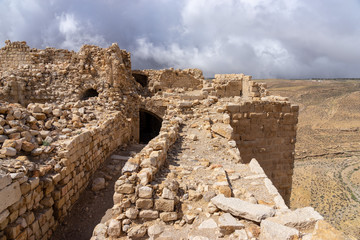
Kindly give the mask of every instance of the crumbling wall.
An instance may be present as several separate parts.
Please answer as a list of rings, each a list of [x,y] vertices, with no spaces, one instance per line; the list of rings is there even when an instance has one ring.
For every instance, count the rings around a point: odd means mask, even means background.
[[[258,102],[229,103],[226,108],[229,111],[231,119],[231,125],[234,130],[234,138],[240,151],[242,162],[247,163],[253,158],[256,158],[268,176],[273,182],[276,187],[287,203],[289,203],[292,183],[292,179],[294,164],[294,157],[296,137],[296,127],[299,107],[288,102],[274,102],[256,101]]]
[[[51,48],[47,48],[43,50],[31,49],[26,45],[26,42],[13,42],[7,41],[6,46],[0,49],[0,83],[1,89],[0,94],[0,98],[10,102],[16,102],[26,105],[32,102],[55,102],[66,99],[69,100],[78,100],[83,93],[89,89],[94,89],[99,93],[99,97],[108,99],[108,101],[117,100],[121,96],[136,91],[136,87],[135,82],[131,74],[131,67],[130,54],[124,50],[120,50],[116,43],[105,50],[96,46],[84,45],[78,53],[71,51]]]
[[[173,90],[179,88],[186,90],[198,90],[202,88],[203,80],[204,78],[201,70],[197,69],[186,69],[182,70],[178,69],[175,70],[171,68],[172,69],[154,70],[140,70],[134,71],[134,73],[147,75],[148,79],[148,88],[151,93],[161,92],[161,91],[165,92],[167,90]]]
[[[0,173],[0,239],[49,239],[53,231],[68,213],[81,193],[87,186],[92,175],[103,161],[118,147],[129,142],[131,133],[130,124],[120,111],[106,116],[99,121],[98,125],[88,129],[80,128],[77,133],[67,140],[57,142],[57,158],[44,160],[39,164],[29,161],[26,155],[19,156],[15,159],[9,159],[2,156],[2,169]]]
[[[215,74],[215,79],[212,80],[213,86],[216,93],[216,96],[221,97],[226,97],[241,96],[242,94],[242,84],[243,78],[246,76],[243,74]]]

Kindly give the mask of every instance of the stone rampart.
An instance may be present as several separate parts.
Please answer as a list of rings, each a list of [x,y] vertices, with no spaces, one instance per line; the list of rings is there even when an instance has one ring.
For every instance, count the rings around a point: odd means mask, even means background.
[[[230,112],[231,124],[234,130],[234,138],[240,151],[242,162],[247,163],[253,158],[256,158],[268,176],[273,182],[288,204],[291,191],[293,169],[294,165],[294,157],[296,137],[296,127],[299,107],[288,102],[278,102],[256,101],[257,102],[229,103],[225,108]]]

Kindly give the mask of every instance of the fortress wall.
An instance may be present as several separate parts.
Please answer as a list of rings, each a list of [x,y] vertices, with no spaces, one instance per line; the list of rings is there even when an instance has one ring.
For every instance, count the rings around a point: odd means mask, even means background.
[[[143,74],[148,77],[148,89],[153,93],[164,91],[170,89],[181,88],[185,90],[191,89],[194,90],[200,90],[202,87],[204,77],[202,71],[198,69],[183,69],[185,70],[177,69],[176,70],[172,69],[154,70],[140,70],[134,71],[134,73]]]
[[[118,99],[121,94],[128,94],[130,90],[136,91],[133,78],[131,75],[131,66],[130,55],[127,51],[122,50],[115,44],[105,49],[94,46],[84,45],[78,53],[71,51],[51,48],[47,48],[43,50],[31,49],[27,46],[25,42],[7,42],[5,47],[0,49],[0,83],[1,89],[0,94],[0,98],[7,101],[20,103],[26,105],[32,102],[38,102],[40,103],[60,101],[65,99],[78,100],[87,89],[93,88],[98,92],[100,98]]]
[[[41,166],[38,170],[32,171],[34,173],[31,177],[24,174],[24,172],[5,174],[0,174],[0,239],[49,239],[53,231],[59,223],[67,214],[78,198],[81,192],[86,188],[93,173],[97,170],[99,166],[115,149],[124,144],[128,143],[130,136],[130,123],[119,113],[117,113],[97,127],[90,130],[79,132],[78,135],[62,143],[63,150],[57,154],[62,158],[60,162],[54,165],[49,164]]]
[[[253,158],[257,159],[267,175],[272,181],[288,205],[290,197],[294,164],[294,156],[296,137],[296,128],[299,107],[286,102],[274,102],[256,101],[254,102],[247,102],[240,104],[228,104],[227,109],[231,114],[231,125],[234,130],[234,138],[240,151],[242,162],[247,163]]]
[[[173,114],[167,115],[163,121],[159,135],[151,140],[138,154],[128,160],[122,170],[123,175],[119,177],[115,184],[115,192],[113,197],[114,205],[112,209],[112,214],[110,222],[116,222],[116,224],[121,224],[121,221],[138,219],[147,220],[153,220],[159,218],[165,221],[172,221],[178,218],[175,200],[171,200],[160,197],[156,195],[158,186],[152,183],[156,174],[165,162],[168,150],[175,142],[178,137],[179,125],[179,120],[174,117],[175,111]],[[99,223],[95,228],[94,233],[100,237],[120,237],[113,232],[110,226],[107,232],[98,232],[96,229],[101,228],[108,228],[109,224]]]

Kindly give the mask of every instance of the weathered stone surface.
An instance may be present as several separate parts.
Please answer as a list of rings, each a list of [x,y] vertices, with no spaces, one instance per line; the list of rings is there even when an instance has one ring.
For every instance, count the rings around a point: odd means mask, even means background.
[[[225,196],[221,194],[211,199],[211,202],[223,211],[231,213],[232,215],[240,217],[254,221],[259,222],[263,219],[273,216],[275,214],[275,210],[269,207],[264,205],[254,204],[235,198],[229,198],[223,197]]]
[[[287,240],[298,239],[299,237],[299,231],[293,228],[287,227],[283,225],[267,220],[264,220],[262,221],[261,222],[261,229],[260,240],[271,240],[275,239],[280,240]]]
[[[210,218],[211,219],[208,219],[204,221],[200,224],[198,228],[201,229],[213,229],[218,227],[217,224],[214,219]]]
[[[136,202],[136,207],[140,209],[149,209],[153,207],[153,200],[151,199],[138,199]]]
[[[160,199],[155,199],[155,209],[161,211],[168,212],[172,212],[174,209],[174,200]]]
[[[159,212],[158,211],[150,210],[141,210],[139,214],[139,217],[145,219],[154,219],[158,218],[159,214]]]
[[[131,238],[138,238],[143,237],[146,233],[147,231],[145,226],[141,225],[137,225],[137,226],[131,228],[128,233],[127,235]]]
[[[130,209],[127,209],[125,213],[126,217],[128,217],[130,219],[136,219],[139,212],[137,209],[133,208],[128,208]]]
[[[117,187],[116,191],[119,193],[129,194],[134,192],[135,190],[135,189],[133,185],[134,184],[124,184],[120,185],[119,187]]]
[[[216,123],[212,125],[211,130],[215,133],[226,138],[227,139],[232,139],[233,135],[233,128],[228,124],[220,123]]]
[[[121,234],[121,222],[115,219],[111,219],[109,222],[109,226],[108,227],[107,232],[110,237],[119,237]]]
[[[164,226],[163,226],[156,224],[157,225],[153,225],[149,227],[147,232],[149,236],[149,237],[154,238],[158,237],[164,230],[165,229]]]
[[[230,234],[236,230],[244,228],[245,226],[241,223],[229,213],[224,213],[224,214],[220,216],[218,221],[219,223],[219,227],[222,234]]]
[[[272,221],[289,227],[293,227],[300,230],[303,229],[310,228],[314,227],[316,222],[319,220],[323,220],[323,217],[311,207],[306,207],[304,208],[297,209],[294,211],[290,211],[278,216],[270,218],[267,220]]]
[[[7,186],[8,185],[12,182],[12,180],[10,176],[11,175],[5,174],[0,174],[0,190]]]
[[[150,198],[152,197],[153,189],[151,187],[145,186],[143,186],[138,189],[138,194],[140,198]]]
[[[105,224],[101,223],[97,225],[96,226],[93,231],[93,236],[105,236],[107,232],[107,226]]]
[[[20,200],[21,196],[21,191],[19,182],[15,182],[10,185],[0,190],[0,212],[4,211],[6,208],[10,206],[16,202]]]
[[[160,213],[160,219],[165,222],[173,221],[177,220],[178,216],[177,212],[164,212]]]

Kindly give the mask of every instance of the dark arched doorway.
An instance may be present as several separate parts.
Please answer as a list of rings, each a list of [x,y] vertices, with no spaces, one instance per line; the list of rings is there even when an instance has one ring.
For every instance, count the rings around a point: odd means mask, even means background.
[[[92,97],[97,97],[98,95],[97,89],[96,91],[94,88],[89,88],[91,89],[88,89],[81,95],[80,100],[86,100]]]
[[[142,87],[146,87],[148,84],[148,76],[141,74],[133,73],[132,75],[138,83],[140,83]]]
[[[142,109],[141,108],[139,112],[140,120],[140,133],[139,142],[145,144],[158,135],[160,131],[162,123],[162,119],[156,115],[148,111]]]

